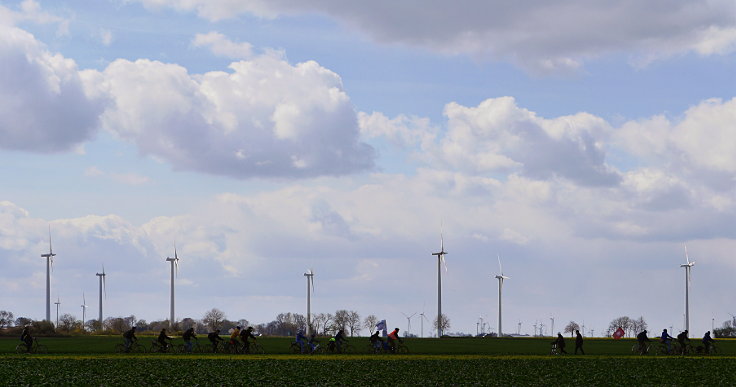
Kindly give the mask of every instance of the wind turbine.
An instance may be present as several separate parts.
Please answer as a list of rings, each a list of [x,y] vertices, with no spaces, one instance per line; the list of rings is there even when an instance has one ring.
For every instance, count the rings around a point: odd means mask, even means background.
[[[438,302],[437,325],[437,337],[440,338],[442,337],[442,329],[441,324],[442,320],[441,295],[441,265],[444,264],[445,265],[445,269],[447,272],[447,268],[444,257],[448,253],[444,251],[443,235],[441,230],[441,248],[439,252],[431,254],[437,256],[438,260]]]
[[[685,268],[685,330],[689,330],[689,290],[691,279],[691,271],[692,267],[695,263],[695,261],[690,262],[687,250],[686,244],[684,244],[686,263],[679,266]]]
[[[304,275],[307,279],[307,336],[309,337],[311,333],[311,295],[314,291],[314,285],[313,281],[314,273],[311,267],[308,272],[304,273]],[[311,285],[311,290],[310,288]]]
[[[171,295],[170,306],[170,328],[173,329],[175,322],[175,291],[174,286],[175,266],[176,268],[176,272],[178,276],[178,262],[179,260],[176,248],[174,245],[175,249],[175,258],[168,257],[164,260],[171,263],[171,276],[170,291]]]
[[[500,274],[495,276],[498,281],[499,288],[498,289],[498,306],[499,310],[498,315],[498,337],[502,337],[502,291],[503,281],[506,279],[510,279],[510,277],[505,276],[504,277],[500,259],[500,255],[498,255],[499,270]]]
[[[51,311],[50,304],[51,304],[50,297],[50,270],[53,265],[53,258],[56,254],[53,253],[52,248],[50,225],[49,226],[49,254],[42,254],[41,257],[46,258],[47,262],[46,289],[46,321],[50,322],[50,309]]]
[[[420,312],[421,332],[421,336],[423,339],[423,324],[425,320],[429,323],[429,321],[426,316],[424,312],[422,312],[421,314]]]
[[[402,312],[401,312],[407,319],[408,323],[406,336],[408,336],[411,330],[411,318],[412,318],[418,313],[416,312],[415,312],[409,316],[408,316]]]
[[[99,278],[99,317],[98,321],[99,325],[99,329],[102,330],[103,316],[103,288],[105,288],[105,296],[106,294],[106,286],[105,279],[106,273],[105,275],[104,264],[103,266],[102,273],[95,273]]]
[[[83,333],[85,330],[84,325],[85,327],[86,309],[88,307],[86,304],[86,299],[84,293],[83,294],[83,303],[81,306],[83,314],[82,321],[82,329]]]
[[[554,329],[554,317],[550,317],[551,322],[550,331],[550,336],[554,337],[555,336]]]
[[[60,300],[57,296],[57,302],[53,303],[56,305],[56,322],[55,329],[58,328],[59,312]]]

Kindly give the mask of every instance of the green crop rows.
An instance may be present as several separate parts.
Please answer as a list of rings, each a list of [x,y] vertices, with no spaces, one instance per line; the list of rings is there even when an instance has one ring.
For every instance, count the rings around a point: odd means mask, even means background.
[[[113,354],[112,347],[121,341],[119,337],[86,336],[66,338],[39,338],[49,349],[49,355],[16,355],[12,350],[19,340],[8,338],[0,339],[0,385],[194,385],[295,384],[320,385],[590,385],[730,385],[736,380],[736,341],[724,340],[718,342],[722,354],[715,356],[636,356],[631,353],[632,340],[615,341],[606,339],[587,340],[585,356],[547,356],[550,339],[406,339],[412,353],[406,356],[361,354],[353,355],[287,355],[291,338],[263,338],[258,341],[266,348],[267,355],[182,354]],[[356,338],[351,341],[358,348],[364,348],[366,338]],[[141,343],[148,343],[152,338],[141,338]]]

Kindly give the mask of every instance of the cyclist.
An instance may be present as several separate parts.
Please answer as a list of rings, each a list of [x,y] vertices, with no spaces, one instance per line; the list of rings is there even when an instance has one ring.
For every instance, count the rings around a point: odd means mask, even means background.
[[[337,348],[337,353],[342,353],[342,343],[347,341],[344,336],[344,332],[341,328],[335,336],[333,341]]]
[[[662,344],[666,346],[667,352],[668,353],[672,353],[672,346],[671,342],[674,338],[669,335],[667,329],[663,329],[660,339]]]
[[[173,340],[173,338],[168,336],[165,328],[160,331],[159,337],[158,335],[157,341],[161,348],[164,352],[168,350],[169,346],[170,344],[171,346],[171,340]]]
[[[252,333],[254,329],[253,327],[249,327],[246,329],[241,331],[240,333],[240,337],[243,343],[243,353],[249,353],[250,343],[248,339],[251,338],[255,342],[256,338]]]
[[[309,339],[308,343],[311,349],[311,353],[314,353],[319,346],[319,343],[317,339],[316,338],[316,333],[314,332],[312,332]]]
[[[380,336],[380,331],[377,330],[374,334],[371,335],[369,339],[374,349],[374,350],[378,350],[382,349],[383,345],[383,340]]]
[[[298,330],[296,336],[295,343],[299,344],[300,349],[300,353],[304,353],[304,347],[305,341],[308,339],[304,336],[304,332],[302,330]]]
[[[229,342],[231,346],[237,350],[237,349],[239,345],[238,338],[240,334],[241,328],[240,326],[236,326],[236,328],[232,330]]]
[[[125,347],[125,351],[126,353],[130,351],[130,346],[131,348],[132,343],[137,341],[137,337],[135,336],[136,328],[135,326],[123,333],[124,343]]]
[[[20,338],[20,340],[24,342],[27,348],[27,352],[32,352],[33,338],[30,333],[30,327],[31,326],[27,325],[23,328]]]
[[[686,330],[677,335],[677,340],[679,343],[681,347],[682,355],[685,355],[687,352],[687,347],[685,347],[689,344],[690,340],[688,336],[688,330]]]
[[[716,342],[711,337],[710,331],[707,331],[702,339],[702,342],[705,348],[705,353],[708,354],[710,353],[710,350],[712,343]]]
[[[184,332],[182,337],[185,343],[185,348],[186,352],[191,352],[192,350],[193,343],[191,341],[192,337],[196,339],[196,335],[193,327],[191,327]]]
[[[218,342],[224,340],[219,336],[220,331],[219,329],[213,330],[215,331],[209,333],[207,337],[210,342],[211,342],[212,346],[212,352],[215,353],[217,352],[217,348]]]
[[[403,340],[399,337],[399,328],[395,328],[392,332],[388,334],[388,343],[390,347],[392,352],[396,353],[396,340],[403,344]]]
[[[652,341],[648,338],[647,334],[647,330],[644,330],[644,331],[638,334],[637,337],[638,346],[640,354],[644,355],[647,352],[645,343]]]
[[[558,331],[558,335],[556,339],[551,343],[557,345],[557,349],[562,353],[567,354],[565,350],[565,345],[566,347],[565,341],[563,336]]]

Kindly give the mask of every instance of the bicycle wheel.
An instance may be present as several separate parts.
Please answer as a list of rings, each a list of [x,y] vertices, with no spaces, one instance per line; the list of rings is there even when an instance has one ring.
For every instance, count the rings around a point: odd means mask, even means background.
[[[48,353],[48,348],[44,345],[37,345],[37,346],[34,353],[40,354],[44,354]]]
[[[27,348],[25,344],[18,344],[15,349],[18,354],[26,353],[27,352]]]
[[[256,344],[251,345],[250,352],[250,353],[255,354],[265,354],[265,350],[263,348],[260,344],[254,343]]]
[[[291,343],[290,348],[290,352],[294,354],[301,354],[301,348],[299,344],[295,343]]]
[[[409,348],[403,345],[399,345],[401,346],[397,347],[397,353],[402,354],[408,354],[409,352]]]
[[[119,353],[124,353],[126,352],[125,345],[120,343],[119,343],[114,346],[114,352]]]

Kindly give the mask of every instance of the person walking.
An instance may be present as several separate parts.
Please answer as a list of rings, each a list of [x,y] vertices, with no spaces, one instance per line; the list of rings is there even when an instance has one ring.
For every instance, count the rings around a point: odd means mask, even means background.
[[[578,350],[580,350],[581,354],[584,355],[585,354],[583,348],[583,338],[579,331],[580,330],[575,330],[576,335],[575,344],[575,352],[576,356],[578,354]]]

